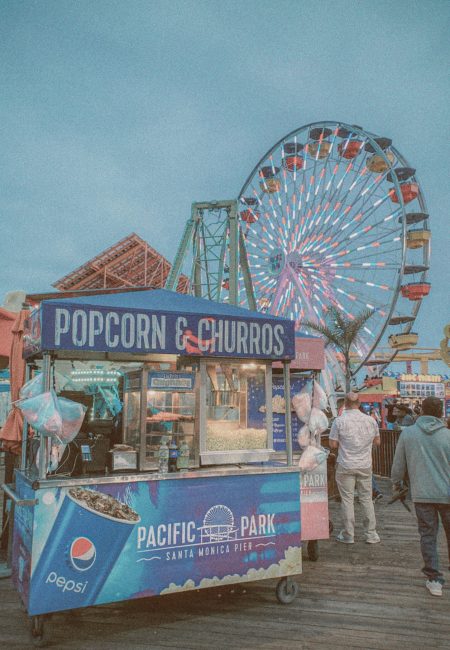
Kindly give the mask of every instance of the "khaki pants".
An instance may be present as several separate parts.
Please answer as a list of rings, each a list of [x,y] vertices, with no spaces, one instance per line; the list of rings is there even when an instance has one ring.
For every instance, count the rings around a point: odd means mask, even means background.
[[[372,500],[372,468],[360,469],[349,469],[343,468],[338,462],[336,470],[336,481],[341,498],[341,510],[343,522],[343,534],[346,540],[354,540],[354,526],[355,522],[354,511],[354,494],[356,488],[360,504],[363,510],[363,525],[366,538],[376,536],[376,521],[374,508]]]

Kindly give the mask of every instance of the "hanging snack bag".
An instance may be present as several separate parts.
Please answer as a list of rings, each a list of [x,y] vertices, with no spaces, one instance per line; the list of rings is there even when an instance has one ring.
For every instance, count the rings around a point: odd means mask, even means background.
[[[310,445],[303,451],[299,461],[299,468],[304,471],[310,471],[314,469],[319,465],[326,460],[329,452],[323,448]]]
[[[305,448],[310,444],[311,434],[308,425],[305,424],[300,430],[297,437],[298,443],[301,448]]]
[[[321,410],[325,410],[328,405],[328,398],[324,390],[317,381],[314,381],[313,396],[313,406]]]
[[[34,377],[27,382],[20,388],[19,395],[20,399],[27,399],[38,395],[44,392],[44,384],[43,377],[42,373],[37,373]]]
[[[51,390],[29,398],[21,400],[18,405],[24,416],[28,422],[34,429],[42,434],[54,437],[59,441],[62,430],[62,420],[58,405],[57,397],[54,391]]]
[[[328,427],[328,419],[324,413],[318,408],[312,408],[310,418],[308,424],[310,430],[313,436],[316,436],[324,432]]]
[[[62,429],[60,435],[58,436],[62,444],[67,444],[75,438],[81,428],[87,409],[87,407],[81,404],[62,397],[58,397],[57,400],[59,412],[60,412],[62,421]]]
[[[301,391],[292,397],[292,404],[297,416],[301,421],[306,422],[308,421],[311,410],[311,396],[306,385]]]

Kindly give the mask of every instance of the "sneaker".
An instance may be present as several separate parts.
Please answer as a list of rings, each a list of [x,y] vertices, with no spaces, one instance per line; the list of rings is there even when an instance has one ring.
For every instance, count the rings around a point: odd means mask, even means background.
[[[442,596],[442,585],[439,581],[435,581],[427,580],[426,583],[426,587],[432,596]]]
[[[354,542],[354,540],[349,538],[346,538],[343,530],[341,530],[339,534],[336,537],[336,541],[347,544],[353,544]]]
[[[376,533],[373,534],[369,535],[366,535],[366,540],[365,538],[366,543],[370,544],[374,544],[382,542],[378,534]]]
[[[383,494],[381,493],[377,493],[373,498],[373,503],[375,503],[383,499]]]

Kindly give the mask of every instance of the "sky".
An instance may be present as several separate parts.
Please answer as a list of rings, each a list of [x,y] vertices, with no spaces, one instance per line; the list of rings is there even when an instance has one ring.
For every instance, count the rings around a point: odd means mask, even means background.
[[[450,299],[448,265],[450,205],[448,115],[450,99],[450,3],[445,0],[379,0],[375,2],[346,0],[162,0],[44,0],[0,0],[0,127],[1,131],[0,184],[1,255],[0,304],[8,291],[22,289],[28,292],[50,291],[52,283],[134,231],[172,262],[193,202],[235,198],[248,175],[263,154],[284,135],[307,123],[336,119],[392,138],[396,147],[415,169],[427,204],[432,232],[431,293],[423,304],[414,328],[419,334],[419,345],[437,347],[450,317]]]

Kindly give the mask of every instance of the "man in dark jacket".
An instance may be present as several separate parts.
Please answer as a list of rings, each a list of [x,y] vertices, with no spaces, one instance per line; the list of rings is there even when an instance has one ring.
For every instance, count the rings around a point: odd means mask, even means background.
[[[437,547],[437,538],[440,516],[446,535],[450,560],[450,431],[442,421],[442,401],[435,397],[426,397],[422,403],[422,414],[416,421],[414,425],[404,428],[397,444],[391,474],[392,481],[396,484],[404,479],[406,472],[408,472],[412,499],[416,511],[421,542],[421,550],[424,562],[423,573],[427,576],[426,587],[433,596],[441,596],[444,579],[439,567]]]

